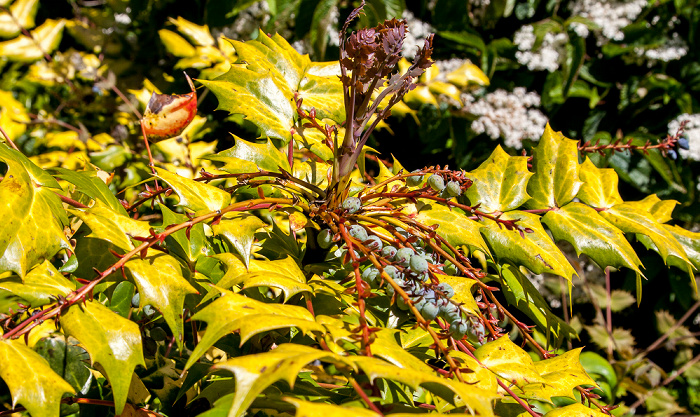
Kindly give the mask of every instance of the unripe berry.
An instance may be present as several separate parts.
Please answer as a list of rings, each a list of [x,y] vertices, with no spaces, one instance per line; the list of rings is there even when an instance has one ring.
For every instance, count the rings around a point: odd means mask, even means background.
[[[359,225],[352,225],[348,231],[349,235],[358,240],[362,242],[363,242],[368,239],[368,235],[364,227],[363,227]]]
[[[443,267],[443,272],[449,276],[457,276],[459,272],[456,266],[450,262],[446,261]]]
[[[395,257],[395,261],[404,266],[408,265],[411,257],[414,253],[413,249],[409,248],[405,247],[407,248],[402,248],[398,250],[396,255]]]
[[[670,150],[668,150],[667,154],[671,159],[676,160],[678,156],[676,151],[672,149]]]
[[[468,328],[467,324],[464,321],[460,320],[459,321],[455,321],[450,325],[449,332],[452,337],[456,340],[460,340],[464,337],[467,332]]]
[[[404,298],[399,296],[398,298],[397,296],[397,305],[399,309],[403,310],[407,310],[410,308],[404,299]]]
[[[373,267],[368,267],[363,271],[362,275],[362,279],[367,282],[371,283],[376,280],[376,279],[379,275],[379,270]]]
[[[383,257],[387,260],[391,260],[395,257],[397,253],[397,249],[395,247],[391,246],[386,246],[382,249],[381,253],[382,257]]]
[[[163,341],[167,338],[167,334],[163,328],[159,327],[155,327],[150,330],[150,336],[155,342]]]
[[[412,255],[410,258],[410,266],[411,270],[419,274],[423,273],[427,271],[429,267],[427,260],[423,256],[419,255]]]
[[[428,184],[433,190],[438,191],[442,191],[445,187],[444,181],[442,177],[438,175],[432,174],[428,179]]]
[[[423,180],[423,175],[414,175],[406,178],[406,185],[410,187],[416,187],[420,185]],[[420,170],[416,170],[415,172],[419,171]]]
[[[387,294],[391,297],[394,295],[395,291],[394,287],[387,283]],[[406,284],[405,283],[402,278],[398,278],[394,279],[395,283],[400,287],[402,287]]]
[[[425,320],[430,321],[434,320],[439,314],[439,308],[435,303],[431,301],[424,304],[420,310],[421,314]]]
[[[342,208],[346,210],[351,214],[354,213],[359,210],[362,204],[360,199],[356,197],[349,197],[344,200],[342,204]]]
[[[317,238],[317,242],[319,246],[323,249],[327,249],[331,247],[333,243],[333,234],[331,230],[329,229],[323,229],[318,233]]]
[[[449,181],[446,186],[446,190],[449,195],[453,197],[457,197],[457,196],[461,195],[462,191],[460,186],[458,182],[454,181]]]
[[[131,304],[133,308],[138,308],[140,303],[140,293],[137,293],[133,295],[131,300]]]
[[[388,275],[394,280],[401,278],[401,272],[395,267],[391,265],[384,267],[384,272]]]
[[[678,147],[685,150],[689,150],[689,142],[687,138],[688,137],[683,136],[679,138],[677,142]]]
[[[381,240],[378,236],[374,235],[372,235],[368,237],[368,238],[364,243],[367,248],[371,250],[381,250],[383,246],[383,244]]]
[[[454,297],[454,290],[449,284],[445,283],[441,283],[435,288],[439,291],[443,293],[445,297],[450,298]]]

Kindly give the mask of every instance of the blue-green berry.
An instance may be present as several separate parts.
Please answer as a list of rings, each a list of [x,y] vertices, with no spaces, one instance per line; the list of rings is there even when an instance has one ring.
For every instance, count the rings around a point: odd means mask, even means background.
[[[452,263],[448,261],[446,261],[443,267],[443,272],[449,276],[457,276],[459,272],[456,266]]]
[[[375,235],[372,235],[368,237],[368,238],[364,243],[364,244],[368,249],[373,250],[381,250],[383,246],[383,243],[379,237]]]
[[[349,197],[344,200],[342,204],[342,208],[346,210],[351,214],[357,212],[360,208],[362,204],[360,199],[356,197]]]
[[[416,187],[420,185],[423,180],[423,176],[422,174],[420,175],[416,175],[410,176],[406,178],[406,185],[410,187]],[[419,171],[420,170],[416,170],[415,172]]]
[[[382,248],[381,254],[385,259],[390,261],[391,260],[395,257],[397,253],[397,249],[395,247],[391,246],[386,246]]]
[[[460,340],[464,337],[468,330],[467,323],[461,320],[455,321],[451,323],[449,330],[450,335],[456,340]]]
[[[438,191],[442,191],[445,187],[444,181],[442,177],[438,175],[434,174],[429,177],[427,182],[428,184],[433,190]]]
[[[142,311],[148,317],[154,316],[153,315],[157,312],[155,308],[152,305],[148,304],[146,305],[145,305]]]
[[[445,283],[441,283],[437,285],[436,289],[444,294],[444,296],[448,298],[452,298],[454,295],[454,290],[449,284]]]
[[[379,275],[379,270],[374,267],[368,267],[363,271],[362,275],[362,279],[367,282],[370,283],[374,282]]]
[[[387,283],[387,294],[392,298],[395,292],[395,291],[394,287]],[[402,287],[406,284],[405,283],[402,278],[397,278],[393,280],[398,286],[404,288]]]
[[[401,272],[395,267],[391,265],[384,267],[384,272],[390,277],[394,280],[401,278]]]
[[[132,297],[131,302],[131,306],[134,308],[138,308],[140,303],[140,293],[135,293]]]
[[[677,143],[678,147],[685,150],[689,150],[689,142],[687,137],[683,136],[682,136],[678,139]]]
[[[323,229],[318,233],[317,238],[317,242],[319,246],[323,249],[327,249],[331,247],[333,243],[333,234],[331,230],[329,229]]]
[[[417,274],[421,274],[429,270],[429,264],[427,260],[423,256],[419,255],[412,255],[409,262],[411,270]]]
[[[437,317],[439,313],[439,308],[433,301],[429,301],[423,304],[421,309],[419,310],[424,319],[428,321],[432,321]]]
[[[462,191],[459,183],[455,181],[449,181],[446,186],[446,190],[449,195],[453,197],[457,197],[457,196],[461,195]]]
[[[413,256],[415,252],[411,248],[405,247],[407,248],[402,248],[398,250],[396,255],[395,257],[395,261],[401,265],[406,266],[408,265],[412,256]]]
[[[368,239],[368,235],[367,232],[364,227],[363,227],[359,225],[352,225],[348,231],[349,235],[358,240],[362,242],[363,242]]]
[[[399,309],[403,310],[407,310],[409,309],[409,305],[406,302],[403,297],[399,296],[398,298],[397,296],[397,305]]]
[[[457,306],[444,299],[442,299],[439,306],[440,310],[440,314],[444,319],[450,323],[454,322],[453,321],[461,319],[462,315],[460,308]]]

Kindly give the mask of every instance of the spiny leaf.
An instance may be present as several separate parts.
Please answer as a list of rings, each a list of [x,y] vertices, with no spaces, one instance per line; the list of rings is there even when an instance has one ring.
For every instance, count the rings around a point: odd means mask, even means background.
[[[632,335],[630,330],[621,328],[613,328],[612,335],[611,337],[604,326],[598,324],[590,326],[584,326],[592,341],[602,350],[606,350],[610,349],[620,352],[631,352],[635,345],[635,339]]]
[[[127,216],[119,213],[104,205],[98,200],[93,207],[83,210],[68,210],[73,214],[84,222],[91,231],[88,237],[92,237],[107,241],[126,251],[130,251],[135,247],[129,237],[149,237],[151,227],[147,222],[134,220]]]
[[[360,368],[367,375],[371,382],[378,378],[386,379],[398,382],[408,386],[415,390],[422,386],[439,396],[451,402],[455,401],[454,395],[457,395],[471,413],[477,413],[481,416],[493,416],[491,401],[498,396],[495,392],[490,392],[471,385],[439,377],[433,374],[410,369],[401,368],[377,358],[360,356],[346,358],[352,363]]]
[[[371,345],[373,355],[378,356],[393,364],[402,368],[411,369],[422,372],[431,372],[431,368],[423,362],[402,348],[398,343],[396,337],[397,329],[383,328],[375,333],[376,338]]]
[[[31,38],[23,35],[11,40],[0,43],[0,55],[11,61],[24,62],[32,62],[43,58],[45,53],[49,54],[53,52],[58,46],[62,37],[62,33],[66,21],[62,19],[57,20],[47,19],[43,24],[30,32]]]
[[[468,368],[470,372],[463,372],[462,375],[465,383],[472,385],[488,392],[497,392],[499,388],[497,378],[493,373],[483,366],[474,358],[468,354],[457,350],[450,352],[450,355],[461,368]]]
[[[23,277],[33,267],[52,257],[62,248],[71,248],[63,232],[63,227],[68,221],[60,200],[52,189],[60,189],[59,184],[52,177],[35,165],[20,153],[7,147],[3,142],[0,146],[0,160],[7,164],[8,169],[0,185],[0,216],[3,220],[3,226],[0,230],[0,272],[12,271]]]
[[[635,303],[635,298],[627,291],[617,289],[610,291],[610,303],[608,303],[608,295],[606,289],[600,285],[592,284],[588,284],[591,291],[591,295],[594,299],[596,304],[602,308],[607,308],[609,304],[612,312],[618,312],[623,311]]]
[[[179,176],[161,168],[156,167],[157,176],[162,179],[170,185],[180,198],[179,205],[193,212],[211,212],[225,208],[231,202],[231,197],[229,193],[216,187],[200,182]]]
[[[51,170],[52,172],[56,172],[55,176],[69,182],[75,186],[76,190],[94,199],[99,200],[111,209],[116,212],[123,215],[127,215],[126,211],[105,183],[97,175],[98,171],[94,170],[74,171],[59,167]]]
[[[459,247],[465,245],[469,247],[471,251],[479,250],[491,256],[488,246],[481,235],[480,230],[483,226],[477,222],[470,219],[462,212],[457,209],[450,209],[440,204],[434,203],[429,203],[421,206],[416,217],[416,220],[428,226],[438,225],[436,232],[450,244],[454,247]]]
[[[131,274],[140,294],[140,307],[150,304],[163,314],[164,319],[170,328],[180,348],[182,348],[183,340],[183,308],[186,294],[196,294],[197,292],[183,275],[183,269],[178,261],[170,255],[154,251],[150,251],[144,259],[134,258],[128,261],[125,265],[126,270]]]
[[[201,256],[209,255],[212,251],[207,245],[203,223],[198,223],[189,228],[189,238],[186,230],[180,230],[170,235],[166,239],[166,243],[174,242],[177,246],[168,245],[168,247],[193,265]],[[163,224],[160,231],[164,231],[169,226],[183,223],[189,220],[187,216],[183,214],[173,212],[165,204],[159,204],[163,218]]]
[[[502,226],[488,219],[483,219],[482,222],[487,226],[481,230],[490,246],[501,262],[511,262],[515,264],[524,266],[536,274],[545,273],[550,273],[565,277],[569,282],[576,272],[566,258],[553,242],[540,223],[539,216],[531,213],[516,211],[512,211],[501,215],[500,220],[518,220],[517,226],[533,230],[527,233],[516,230],[507,230]]]
[[[663,228],[673,236],[683,248],[689,259],[697,270],[700,271],[700,233],[689,231],[678,226],[663,225]],[[675,264],[677,263],[676,258],[670,258],[670,263]]]
[[[316,323],[313,316],[307,309],[298,306],[278,304],[268,304],[226,291],[222,291],[222,296],[195,314],[191,320],[205,321],[207,325],[206,332],[193,351],[184,369],[191,367],[216,341],[227,334],[239,329],[242,344],[255,334],[280,328],[297,327],[305,333],[313,331],[324,332],[324,327]]]
[[[120,316],[96,301],[88,301],[83,304],[76,304],[70,307],[61,317],[61,325],[65,333],[76,338],[90,355],[92,363],[99,363],[104,370],[113,390],[116,414],[120,414],[125,405],[130,384],[134,370],[137,365],[145,366],[140,329],[137,324]]]
[[[243,259],[246,267],[248,269],[253,245],[255,232],[266,225],[261,219],[251,214],[238,213],[232,216],[228,216],[212,227],[215,235],[222,235],[233,247]]]
[[[544,417],[608,417],[610,416],[592,408],[586,407],[585,405],[578,403],[555,409],[546,413]]]
[[[658,223],[666,223],[672,219],[672,213],[675,207],[680,202],[673,200],[660,200],[656,194],[651,194],[643,199],[635,202],[626,202],[650,213],[655,218]]]
[[[522,397],[543,401],[552,402],[551,397],[567,397],[572,399],[576,399],[572,391],[578,386],[585,385],[597,386],[594,380],[589,377],[582,366],[579,360],[580,351],[584,348],[577,348],[552,358],[535,362],[535,368],[543,378],[545,382],[529,384],[521,387],[521,390],[515,390],[522,392]]]
[[[32,348],[46,360],[54,371],[71,385],[75,390],[84,395],[87,394],[93,379],[93,376],[87,364],[89,356],[85,350],[78,345],[78,341],[73,338],[67,338],[61,333],[55,332],[48,336],[40,339]]]
[[[580,178],[583,182],[577,196],[581,201],[595,208],[608,208],[614,205],[622,203],[623,201],[618,191],[618,177],[616,172],[611,168],[603,169],[598,168],[587,158],[580,167],[579,172]]]
[[[578,192],[582,183],[579,179],[579,170],[577,141],[565,138],[561,132],[554,132],[548,124],[537,146],[533,151],[533,166],[535,173],[528,183],[527,191],[532,197],[527,203],[527,207],[533,209],[543,209],[562,206],[572,200]]]
[[[498,145],[491,156],[475,170],[467,174],[474,182],[470,188],[465,193],[472,205],[481,204],[481,210],[487,212],[512,210],[520,206],[530,198],[526,191],[528,180],[533,174],[527,170],[527,157],[511,157]]]
[[[25,276],[23,282],[19,277],[15,276],[4,278],[0,278],[0,288],[9,291],[27,301],[32,308],[35,308],[56,301],[56,297],[60,295],[65,296],[75,289],[75,285],[61,274],[56,269],[47,259],[42,264],[35,267]]]
[[[563,240],[569,242],[575,248],[577,255],[584,253],[603,268],[610,266],[617,268],[624,267],[630,268],[638,274],[643,275],[638,267],[643,265],[622,232],[612,225],[595,210],[581,203],[572,202],[559,209],[550,211],[543,216],[542,222],[548,226],[555,240]]]
[[[479,362],[492,372],[507,381],[520,387],[527,384],[545,382],[544,378],[540,375],[531,358],[525,351],[513,343],[507,335],[485,344],[474,351],[474,355]]]
[[[303,401],[299,399],[290,397],[286,397],[284,400],[294,405],[297,409],[295,417],[379,417],[380,415],[370,410],[356,407],[341,406],[316,402]],[[396,416],[398,414],[392,414],[392,416]],[[410,415],[415,417],[415,414]]]
[[[570,339],[578,337],[577,332],[552,312],[547,302],[530,281],[530,280],[521,273],[518,268],[508,264],[504,264],[499,269],[502,280],[502,290],[509,304],[515,306],[529,317],[545,334],[548,340],[551,334],[555,339],[555,345],[559,345],[562,340],[566,338]]]
[[[36,416],[59,417],[61,396],[65,393],[76,394],[72,386],[53,371],[47,361],[19,340],[0,340],[0,376],[7,385],[12,396],[13,408],[18,403],[25,407],[31,415]]]
[[[279,380],[284,380],[293,388],[298,375],[307,364],[316,360],[322,360],[338,364],[343,364],[347,362],[340,355],[301,345],[293,344],[283,344],[269,352],[237,357],[217,364],[212,368],[218,370],[226,370],[233,373],[236,381],[236,388],[229,407],[228,416],[233,417],[241,416],[259,394],[268,387]]]
[[[464,277],[455,277],[444,275],[438,275],[440,282],[448,284],[454,289],[454,295],[451,299],[456,302],[461,304],[462,308],[476,316],[478,316],[480,310],[477,305],[473,295],[471,289],[477,282],[476,280]]]
[[[280,172],[280,168],[289,171],[289,163],[287,157],[275,147],[272,141],[268,140],[264,143],[255,143],[243,140],[233,135],[235,141],[235,145],[229,149],[223,151],[216,154],[203,157],[206,159],[223,162],[227,164],[239,161],[246,161],[252,163],[260,169],[272,172]],[[248,169],[247,172],[255,172],[257,169]]]

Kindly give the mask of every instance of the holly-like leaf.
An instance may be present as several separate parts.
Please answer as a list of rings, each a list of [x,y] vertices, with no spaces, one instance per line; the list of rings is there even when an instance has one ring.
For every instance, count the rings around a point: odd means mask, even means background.
[[[71,248],[63,232],[64,225],[68,223],[61,201],[52,189],[60,190],[60,186],[52,177],[35,165],[19,152],[9,148],[4,143],[0,145],[0,160],[6,164],[8,169],[0,185],[0,218],[4,219],[0,232],[0,272],[12,271],[23,277],[33,267],[52,257],[62,248]]]
[[[168,245],[170,249],[182,257],[193,266],[199,257],[210,254],[211,251],[206,242],[204,227],[202,223],[196,223],[189,231],[189,238],[187,231],[183,229],[169,235],[166,239],[166,243],[174,242],[177,246]],[[160,207],[163,218],[163,224],[160,231],[164,230],[169,226],[183,223],[189,220],[187,216],[183,214],[173,212],[165,205],[161,203]]]
[[[588,157],[580,166],[579,173],[580,178],[583,182],[576,196],[583,202],[595,208],[608,208],[623,202],[618,190],[618,177],[616,172],[610,168],[602,169],[595,166]]]
[[[594,209],[581,203],[572,202],[559,209],[550,211],[543,216],[542,222],[548,226],[555,240],[559,241],[563,240],[571,243],[579,256],[582,252],[587,255],[603,269],[608,266],[619,268],[624,266],[633,270],[639,275],[643,275],[638,267],[643,265],[620,229],[612,225]]]
[[[461,304],[462,309],[466,310],[476,316],[478,316],[480,310],[477,305],[473,295],[470,289],[478,282],[474,279],[463,277],[455,277],[444,275],[439,275],[440,282],[448,284],[454,289],[454,296],[450,298],[456,302]]]
[[[19,340],[0,340],[0,376],[7,385],[12,396],[13,408],[18,403],[25,407],[31,415],[36,416],[59,417],[61,396],[65,393],[76,394],[72,386],[53,371],[47,361]]]
[[[483,225],[468,218],[464,213],[457,209],[450,209],[442,205],[433,202],[422,205],[416,217],[416,220],[428,226],[438,225],[436,232],[449,243],[454,247],[467,246],[472,250],[479,250],[490,256],[490,252],[480,232]]]
[[[286,397],[285,400],[295,406],[297,410],[296,411],[295,417],[379,417],[380,415],[370,410],[357,407],[342,406],[327,404],[316,402],[303,401],[299,399],[290,397]],[[392,416],[396,416],[399,414],[392,414]],[[415,416],[415,414],[411,414],[411,416]]]
[[[255,143],[243,140],[233,135],[235,142],[235,146],[216,154],[203,157],[206,159],[223,162],[229,165],[233,165],[236,171],[239,169],[234,166],[244,164],[244,161],[254,164],[244,170],[240,172],[257,172],[256,166],[260,169],[272,172],[280,172],[280,168],[289,171],[289,163],[287,157],[275,147],[272,141],[268,140],[264,143]]]
[[[90,355],[92,364],[98,363],[104,370],[112,388],[114,398],[116,414],[120,414],[125,405],[133,372],[137,365],[145,366],[140,329],[137,324],[120,316],[96,301],[87,301],[83,304],[76,304],[70,307],[61,317],[61,326],[66,334],[75,337]]]
[[[564,277],[569,281],[576,272],[566,258],[553,242],[540,223],[539,216],[531,213],[516,211],[512,211],[503,214],[500,218],[504,220],[517,220],[517,226],[531,230],[531,232],[523,233],[517,230],[508,230],[504,227],[489,219],[481,220],[487,226],[481,230],[487,241],[500,262],[511,262],[515,264],[524,266],[536,274],[545,273],[550,273]]]
[[[21,62],[32,62],[43,58],[45,54],[50,54],[57,48],[61,40],[66,21],[62,19],[57,20],[47,19],[42,25],[31,31],[31,38],[23,35],[11,40],[0,43],[0,56],[3,56],[6,60]]]
[[[580,362],[579,357],[582,348],[577,348],[552,358],[535,362],[535,368],[544,379],[544,383],[538,383],[528,384],[519,388],[522,393],[521,397],[543,401],[552,402],[551,397],[567,397],[572,399],[576,399],[573,393],[575,387],[585,385],[596,386],[595,381],[589,377]]]
[[[182,37],[174,32],[166,29],[162,29],[158,31],[159,38],[168,52],[179,58],[186,58],[194,56],[196,52],[195,47],[194,47]]]
[[[228,398],[228,403],[223,407],[228,409],[228,416],[235,417],[243,415],[256,397],[272,384],[280,380],[284,380],[293,388],[301,370],[308,364],[316,360],[321,360],[342,365],[347,362],[339,355],[318,349],[296,344],[283,344],[271,351],[257,354],[241,356],[216,364],[212,369],[219,370],[226,370],[233,373],[236,383],[236,387],[234,395]]]
[[[151,227],[147,222],[135,220],[125,215],[119,213],[104,205],[100,201],[96,201],[95,205],[89,209],[81,210],[71,210],[69,211],[84,222],[84,223],[91,231],[88,237],[100,239],[108,242],[127,252],[135,248],[130,238],[133,237],[149,237]]]
[[[186,178],[169,172],[161,168],[156,167],[157,176],[170,185],[180,198],[179,205],[193,212],[211,212],[225,208],[230,203],[231,199],[230,194],[223,190],[205,183]]]
[[[329,118],[339,122],[344,118],[342,90],[342,85],[339,80],[339,67],[337,63],[312,63],[306,55],[302,56],[277,34],[271,37],[260,31],[257,40],[245,42],[230,40],[234,47],[238,56],[238,60],[227,73],[211,81],[201,80],[219,99],[219,108],[234,114],[242,114],[262,131],[264,135],[271,139],[278,139],[287,144],[293,136],[291,132],[296,116],[295,92],[303,101],[303,107],[307,110],[315,108],[320,119]]]
[[[663,225],[664,229],[670,233],[678,242],[683,248],[688,258],[696,269],[696,270],[700,271],[700,233],[689,231],[678,226]],[[670,263],[680,265],[675,258],[670,258]]]
[[[39,0],[16,0],[9,8],[9,13],[3,11],[0,15],[0,37],[7,38],[13,37],[21,33],[21,29],[32,29],[35,25],[35,18],[39,4]]]
[[[554,132],[548,124],[537,146],[533,151],[533,166],[535,173],[528,183],[527,191],[532,197],[527,203],[527,207],[533,209],[543,209],[555,207],[560,207],[569,202],[576,196],[582,184],[579,180],[579,170],[577,141],[568,139],[560,132]]]
[[[672,219],[672,213],[676,205],[679,205],[678,201],[672,200],[660,200],[656,194],[651,194],[642,200],[631,202],[626,202],[628,203],[650,213],[658,223],[666,223]]]
[[[485,344],[474,351],[474,355],[479,362],[492,372],[501,378],[511,383],[521,387],[527,384],[538,383],[544,383],[545,379],[540,375],[531,358],[526,352],[511,341],[508,336],[503,336],[493,341]]]
[[[295,327],[306,333],[314,331],[321,332],[325,331],[324,327],[317,323],[307,309],[298,306],[279,304],[268,304],[226,291],[222,291],[223,295],[194,315],[191,320],[205,321],[207,325],[206,332],[193,351],[185,367],[186,369],[193,365],[214,343],[227,334],[239,329],[242,344],[255,334],[282,328]]]
[[[371,347],[373,355],[380,357],[393,364],[402,368],[411,369],[422,372],[431,372],[431,368],[422,361],[405,350],[397,341],[396,329],[383,328],[375,333],[376,338],[372,343]]]
[[[34,347],[34,350],[42,356],[49,364],[53,370],[73,387],[77,391],[84,395],[88,392],[93,376],[90,370],[86,364],[90,357],[85,350],[78,345],[78,341],[72,337],[67,339],[63,334],[56,332],[39,340]]]
[[[526,190],[528,181],[533,174],[527,169],[527,157],[513,157],[508,154],[498,145],[491,156],[475,170],[467,174],[474,182],[470,188],[465,193],[472,205],[480,204],[481,210],[487,212],[512,210],[518,208],[530,198]]]
[[[433,374],[396,366],[377,358],[362,356],[356,356],[347,358],[351,363],[357,366],[367,375],[371,382],[378,378],[395,381],[410,387],[415,390],[421,386],[450,402],[454,402],[457,395],[471,413],[476,413],[481,416],[493,416],[491,401],[498,396],[495,391],[488,391],[472,385],[439,377]]]
[[[515,306],[537,324],[537,325],[549,340],[550,335],[554,336],[557,346],[561,340],[567,338],[577,338],[577,332],[552,312],[547,302],[530,281],[530,280],[521,273],[518,268],[508,264],[499,267],[502,283],[502,290],[509,304]]]
[[[601,412],[595,409],[587,407],[585,405],[578,403],[574,404],[555,409],[546,413],[544,417],[609,417],[609,415]]]
[[[170,328],[180,348],[183,343],[183,308],[186,294],[196,294],[197,292],[183,275],[183,269],[178,261],[172,256],[157,251],[150,251],[144,259],[134,258],[125,263],[125,267],[132,277],[140,295],[140,306],[151,305],[161,312],[166,322]]]
[[[584,326],[592,341],[602,350],[607,350],[609,349],[624,352],[631,352],[631,350],[635,345],[635,339],[631,334],[630,330],[621,328],[613,328],[612,335],[611,337],[606,328],[601,325],[594,325],[592,326]]]
[[[94,170],[74,171],[59,167],[52,169],[52,172],[56,172],[55,176],[69,182],[75,186],[76,190],[94,199],[99,200],[112,210],[123,215],[127,215],[127,212],[102,179],[98,178],[98,171]]]
[[[212,227],[215,235],[221,235],[229,242],[242,258],[248,269],[253,245],[255,238],[255,232],[267,224],[259,218],[251,214],[237,213],[232,216],[228,216]]]
[[[17,276],[12,276],[5,278],[0,278],[0,289],[6,290],[23,299],[33,308],[48,304],[56,301],[57,296],[65,296],[75,289],[75,285],[71,281],[67,279],[47,260],[31,270],[22,280]]]
[[[627,291],[615,289],[610,292],[610,301],[608,304],[608,295],[606,289],[600,285],[592,284],[588,284],[591,291],[591,295],[595,300],[596,304],[602,308],[606,308],[610,306],[612,312],[618,312],[623,311],[635,303],[635,298]]]

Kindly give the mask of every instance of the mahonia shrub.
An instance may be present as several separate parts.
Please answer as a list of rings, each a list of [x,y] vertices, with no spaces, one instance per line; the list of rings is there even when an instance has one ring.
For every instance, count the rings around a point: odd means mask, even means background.
[[[13,405],[33,416],[87,415],[108,409],[120,415],[170,415],[237,416],[245,414],[399,416],[418,413],[464,413],[482,416],[600,416],[624,408],[612,402],[615,372],[602,357],[583,354],[567,345],[577,339],[576,329],[554,313],[527,275],[546,273],[561,277],[569,285],[578,272],[554,242],[566,242],[606,271],[625,268],[636,274],[639,301],[645,267],[627,237],[632,237],[690,276],[700,267],[700,234],[669,224],[675,202],[650,195],[639,201],[624,201],[618,191],[618,174],[579,157],[604,145],[581,145],[547,126],[532,155],[511,156],[498,146],[478,168],[469,172],[429,165],[408,171],[396,160],[389,168],[380,161],[374,178],[366,169],[368,136],[415,87],[420,76],[432,66],[433,36],[428,37],[410,64],[399,69],[406,23],[395,19],[345,36],[351,22],[361,14],[362,6],[351,13],[340,34],[340,62],[315,62],[295,51],[282,36],[260,33],[254,42],[230,41],[237,57],[223,75],[200,82],[217,96],[220,109],[247,120],[258,128],[262,137],[235,138],[234,147],[198,158],[196,176],[191,179],[167,164],[150,165],[153,176],[120,199],[109,189],[110,175],[96,167],[43,169],[22,154],[6,134],[0,148],[3,170],[0,185],[0,213],[6,224],[0,231],[0,319],[2,323],[0,375],[11,395]],[[144,137],[155,141],[181,133],[194,119],[195,92],[174,96],[153,94],[141,123]],[[637,149],[669,152],[678,145],[678,133],[656,144],[645,143]]]

